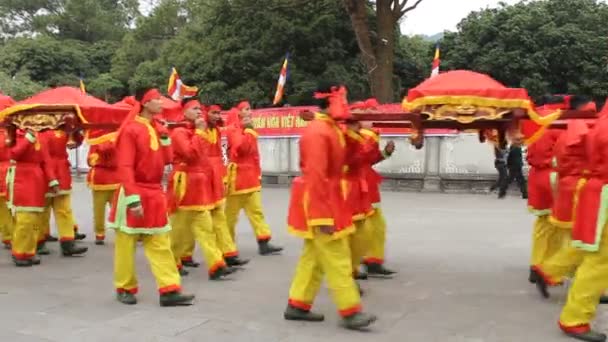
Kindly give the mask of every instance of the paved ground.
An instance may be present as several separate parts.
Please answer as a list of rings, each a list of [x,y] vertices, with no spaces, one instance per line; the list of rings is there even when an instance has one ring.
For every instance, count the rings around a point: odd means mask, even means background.
[[[384,209],[389,221],[388,256],[391,266],[401,272],[392,280],[371,280],[364,283],[367,294],[364,299],[365,309],[378,314],[380,320],[369,333],[347,332],[339,328],[337,315],[324,289],[317,301],[316,310],[326,313],[328,321],[318,324],[289,323],[282,319],[289,283],[300,249],[300,241],[286,234],[285,222],[288,191],[284,189],[265,189],[263,195],[269,222],[274,229],[276,242],[287,248],[283,256],[261,257],[255,255],[256,247],[251,231],[244,220],[239,227],[239,239],[242,255],[254,258],[247,270],[236,275],[233,281],[209,282],[202,272],[195,272],[185,279],[185,288],[197,295],[196,305],[188,308],[162,308],[158,306],[154,283],[142,253],[138,252],[139,271],[141,286],[138,306],[126,307],[114,301],[112,285],[112,244],[97,247],[89,240],[90,253],[84,258],[67,259],[59,256],[57,244],[51,246],[54,253],[44,258],[42,265],[32,269],[16,269],[10,264],[8,251],[0,251],[0,342],[52,341],[56,342],[87,341],[138,342],[235,341],[267,342],[342,341],[486,342],[567,341],[557,330],[556,321],[566,292],[559,290],[551,301],[542,301],[526,280],[530,230],[532,218],[526,214],[524,201],[515,197],[500,201],[493,196],[404,193],[384,193]],[[74,203],[78,222],[91,237],[90,199],[88,191],[78,183]],[[602,311],[597,325],[605,329],[607,320]]]

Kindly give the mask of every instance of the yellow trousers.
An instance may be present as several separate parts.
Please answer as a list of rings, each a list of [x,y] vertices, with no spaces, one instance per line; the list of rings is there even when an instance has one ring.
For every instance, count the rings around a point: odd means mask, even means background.
[[[225,214],[229,231],[234,242],[235,240],[235,232],[236,226],[240,212],[243,209],[248,217],[250,224],[254,231],[257,240],[260,241],[269,240],[271,237],[271,232],[269,226],[266,222],[263,211],[260,191],[256,191],[250,193],[229,195],[226,200]]]
[[[355,228],[355,232],[349,236],[349,245],[351,252],[352,271],[353,275],[357,274],[358,270],[363,258],[369,249],[372,235],[372,227],[368,219],[362,219],[354,222]]]
[[[45,241],[50,232],[50,220],[51,210],[53,211],[58,231],[60,241],[74,241],[74,229],[75,223],[71,203],[71,194],[65,194],[47,198],[47,205],[43,214],[44,229],[40,232],[38,240],[41,242]]]
[[[383,264],[385,256],[386,230],[386,223],[385,218],[380,208],[375,208],[375,212],[368,218],[371,234],[369,244],[369,249],[364,261],[367,264],[373,263],[374,264]]]
[[[113,199],[115,190],[92,190],[93,208],[93,214],[94,228],[96,240],[105,240],[106,207],[111,204]]]
[[[239,254],[237,249],[233,238],[228,227],[224,206],[222,205],[210,211],[213,226],[217,239],[217,244],[219,248],[222,252],[224,257],[235,257]]]
[[[550,223],[548,214],[537,218],[534,224],[532,243],[532,249],[530,265],[538,265],[543,263],[561,249],[564,243],[563,239],[565,235],[561,231],[562,229]]]
[[[26,260],[24,259],[29,259],[36,255],[37,239],[43,218],[43,213],[39,212],[22,212],[18,211],[15,215],[15,223],[12,244],[12,255],[17,259]]]
[[[177,266],[181,269],[182,258],[184,251],[184,245],[182,242],[182,237],[190,238],[192,235],[201,247],[203,256],[208,268],[209,274],[213,274],[220,268],[226,266],[222,253],[217,244],[217,237],[214,231],[210,211],[197,211],[177,210],[171,217],[172,230],[171,235],[171,248],[173,252]]]
[[[114,284],[117,292],[126,292],[135,294],[138,290],[138,284],[135,265],[135,251],[138,240],[142,240],[145,254],[156,281],[159,293],[163,294],[177,291],[181,291],[180,277],[175,265],[174,258],[171,249],[171,245],[169,233],[165,233],[152,235],[144,234],[128,234],[118,230],[117,229],[115,241],[114,272]]]
[[[577,268],[583,260],[584,252],[581,250],[571,246],[571,229],[560,228],[557,234],[562,234],[563,244],[560,250],[541,264],[537,266],[550,285],[557,285],[562,283],[565,279],[565,278],[572,277]]]
[[[598,252],[582,252],[582,260],[576,271],[573,283],[568,293],[567,301],[562,311],[560,318],[560,326],[569,328],[584,325],[588,325],[595,317],[600,298],[608,287],[608,227],[604,226]]]
[[[352,266],[348,241],[346,237],[335,239],[331,236],[316,231],[313,239],[305,239],[302,253],[298,263],[289,293],[289,304],[294,307],[309,311],[319,290],[324,274],[332,298],[342,316],[349,316],[361,310],[361,303],[358,288],[352,276]]]
[[[0,198],[0,233],[3,243],[10,243],[12,239],[13,230],[14,224],[14,220],[10,210],[7,205],[6,198]]]

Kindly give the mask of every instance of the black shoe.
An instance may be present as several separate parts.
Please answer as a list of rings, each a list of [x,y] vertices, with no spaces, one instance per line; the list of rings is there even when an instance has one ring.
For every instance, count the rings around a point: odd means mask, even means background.
[[[96,245],[100,246],[105,245],[105,241],[102,239],[96,239],[95,241],[95,245]]]
[[[602,295],[600,298],[600,299],[599,303],[602,304],[608,304],[608,296],[606,295]]]
[[[117,293],[117,295],[116,297],[118,301],[124,304],[129,305],[133,305],[137,304],[137,300],[134,294],[123,292],[121,293]]]
[[[188,271],[184,268],[180,268],[182,269],[178,269],[178,273],[179,271],[180,276],[183,276],[181,277],[189,275],[189,271]]]
[[[248,264],[250,260],[248,259],[241,259],[237,256],[233,256],[231,257],[226,257],[224,258],[227,265],[227,266],[232,267],[244,266],[244,265]]]
[[[50,250],[46,247],[45,242],[37,247],[37,254],[40,255],[50,255]]]
[[[9,250],[12,248],[11,243],[9,242],[3,242],[4,249]]]
[[[201,264],[192,260],[183,261],[182,259],[182,265],[186,267],[194,268],[198,268],[200,265]]]
[[[58,238],[51,235],[49,235],[48,237],[47,235],[46,241],[49,242],[56,242],[60,240]]]
[[[498,198],[500,199],[504,199],[506,197],[506,193],[502,193],[502,192],[498,194]]]
[[[343,318],[342,323],[345,328],[353,330],[358,330],[366,328],[377,320],[377,318],[375,315],[363,313],[356,313],[356,314]]]
[[[40,265],[41,263],[41,259],[37,256],[35,256],[30,259],[32,263],[32,265]]]
[[[192,302],[195,297],[194,295],[185,295],[178,292],[170,292],[172,293],[162,294],[159,300],[160,306],[166,307],[173,306],[187,306],[192,305]]]
[[[288,305],[284,313],[284,320],[300,321],[315,322],[319,322],[324,321],[324,315],[315,313],[297,308],[290,305]]]
[[[389,276],[395,274],[396,272],[392,270],[385,268],[382,264],[374,263],[370,263],[366,265],[367,274],[371,275],[382,276]]]
[[[209,274],[209,279],[214,281],[221,280],[228,276],[236,271],[236,269],[229,267],[220,267],[222,268],[218,268],[215,272],[210,275]]]
[[[86,238],[86,234],[81,233],[77,232],[75,232],[74,236],[75,240],[79,240],[77,241],[84,240]]]
[[[522,199],[528,199],[528,194],[522,194]]]
[[[258,247],[259,254],[264,256],[269,255],[275,254],[280,252],[284,249],[281,247],[275,246],[271,244],[270,244],[268,240],[259,240],[258,243],[259,249]]]
[[[77,244],[73,241],[63,241],[65,242],[61,242],[61,248],[63,256],[69,257],[70,256],[82,255],[88,251],[88,247],[84,247],[76,245]]]
[[[13,258],[13,263],[14,261],[15,266],[20,267],[29,267],[33,266],[33,263],[31,259],[17,259]]]
[[[354,279],[359,280],[367,280],[368,278],[368,274],[364,272],[358,272],[354,275]]]
[[[590,342],[605,342],[607,337],[605,334],[593,331],[594,330],[589,330],[588,332],[582,333],[565,332],[566,335],[574,338],[580,340]]]
[[[528,281],[533,284],[537,283],[536,282],[536,276],[535,272],[531,269],[530,270]]]
[[[547,284],[542,276],[536,270],[532,269],[531,271],[532,273],[530,276],[534,282],[537,288],[537,289],[543,298],[549,298],[550,294],[548,290],[548,284]]]

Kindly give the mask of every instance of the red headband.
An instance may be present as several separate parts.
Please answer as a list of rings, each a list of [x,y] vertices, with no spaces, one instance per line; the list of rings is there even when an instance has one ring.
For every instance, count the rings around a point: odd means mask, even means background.
[[[221,111],[221,107],[218,105],[212,105],[208,108],[208,112],[217,111]]]
[[[347,91],[343,85],[339,87],[332,87],[330,93],[320,93],[318,92],[314,93],[314,99],[328,99],[329,105],[328,112],[332,118],[340,120],[344,120],[352,118],[348,106],[346,99]]]
[[[251,107],[248,101],[244,101],[240,102],[237,106],[237,109],[242,110],[246,108],[251,108]]]
[[[199,101],[197,100],[193,100],[188,102],[183,106],[183,110],[184,112],[188,110],[197,106],[201,108],[202,109],[203,107]]]
[[[162,96],[160,92],[158,91],[159,90],[154,88],[147,91],[143,96],[140,102],[143,105],[150,101],[160,99]]]

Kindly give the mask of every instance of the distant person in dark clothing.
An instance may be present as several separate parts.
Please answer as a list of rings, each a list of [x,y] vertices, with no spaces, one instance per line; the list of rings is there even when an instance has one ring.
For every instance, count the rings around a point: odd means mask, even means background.
[[[508,178],[507,163],[507,150],[504,148],[500,148],[498,145],[494,147],[495,160],[494,165],[498,173],[498,177],[495,182],[490,188],[490,192],[492,192],[500,188],[501,188],[501,184],[506,183]]]
[[[517,138],[511,145],[508,153],[507,160],[508,177],[506,181],[500,187],[498,198],[504,198],[506,194],[508,188],[511,183],[515,180],[519,185],[522,196],[525,200],[528,196],[527,191],[527,186],[525,178],[523,174],[523,168],[522,143],[521,138]]]

